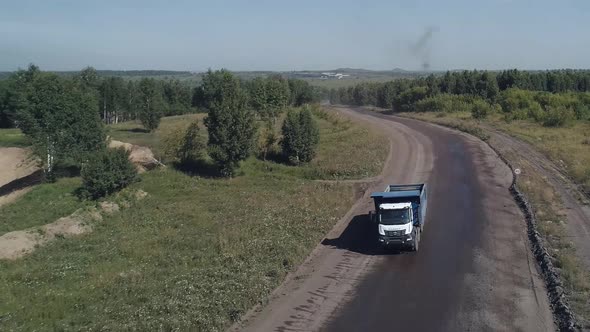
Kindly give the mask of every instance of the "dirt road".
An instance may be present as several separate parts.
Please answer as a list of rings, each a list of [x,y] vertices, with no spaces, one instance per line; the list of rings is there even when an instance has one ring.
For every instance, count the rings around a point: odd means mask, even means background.
[[[250,312],[243,324],[234,326],[231,330],[262,331],[324,331],[423,330],[427,331],[494,330],[548,331],[555,330],[544,286],[530,253],[523,216],[508,192],[512,177],[511,172],[487,145],[473,137],[413,120],[396,118],[363,111],[342,108],[336,110],[386,133],[394,145],[382,175],[314,251],[308,260],[277,290],[267,306],[258,312]],[[410,183],[427,182],[430,188],[427,224],[418,253],[385,253],[377,246],[376,231],[366,218],[371,207],[369,192],[382,189],[386,183]]]

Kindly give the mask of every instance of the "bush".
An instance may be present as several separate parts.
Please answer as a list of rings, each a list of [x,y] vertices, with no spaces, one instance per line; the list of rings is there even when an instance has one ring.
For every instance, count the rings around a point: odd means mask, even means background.
[[[263,127],[261,132],[258,138],[257,147],[257,153],[260,159],[266,160],[267,156],[275,154],[277,151],[277,145],[279,138],[273,127],[272,122],[267,121],[265,127]]]
[[[472,117],[476,119],[485,119],[488,115],[492,113],[494,109],[493,108],[490,104],[483,100],[482,100],[477,99],[473,101],[471,113],[472,113]]]
[[[415,87],[407,90],[399,94],[394,101],[394,110],[400,112],[410,112],[414,110],[415,104],[422,100],[426,98],[427,94],[427,87]]]
[[[312,160],[315,155],[315,151],[319,142],[319,129],[309,108],[307,106],[299,112],[293,111],[289,112],[282,127],[283,138],[281,142],[284,156],[292,163],[297,164],[301,162],[308,162]]]
[[[418,101],[414,106],[414,110],[418,112],[432,112],[432,111],[449,113],[454,112],[469,112],[471,109],[470,101],[470,97],[459,95],[444,94],[441,94]]]
[[[563,106],[556,107],[552,107],[548,106],[544,116],[543,125],[549,127],[560,127],[565,125],[569,123],[575,119],[575,113],[571,108],[567,108]]]
[[[535,99],[535,93],[531,91],[527,91],[518,89],[509,89],[501,93],[499,102],[502,107],[502,110],[507,113],[511,113],[521,109],[528,109],[540,105]]]
[[[186,128],[180,127],[173,128],[171,131],[166,134],[163,140],[164,144],[164,154],[167,159],[168,160],[182,164],[197,160],[203,156],[203,152],[205,148],[205,144],[200,136],[200,129],[198,119],[187,126]]]
[[[587,104],[583,104],[579,103],[580,104],[576,104],[574,109],[575,115],[577,120],[589,120],[590,118],[590,108]]]
[[[110,194],[120,190],[137,180],[137,171],[135,167],[129,160],[129,152],[122,148],[115,149],[106,149],[93,155],[83,166],[81,172],[83,186],[81,191],[84,196],[96,199]]]

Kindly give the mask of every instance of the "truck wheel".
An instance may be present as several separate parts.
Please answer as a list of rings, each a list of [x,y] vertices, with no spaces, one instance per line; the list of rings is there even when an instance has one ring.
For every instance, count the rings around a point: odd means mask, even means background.
[[[411,250],[414,251],[418,251],[419,249],[420,235],[421,233],[419,228],[415,228],[414,240],[412,246]]]

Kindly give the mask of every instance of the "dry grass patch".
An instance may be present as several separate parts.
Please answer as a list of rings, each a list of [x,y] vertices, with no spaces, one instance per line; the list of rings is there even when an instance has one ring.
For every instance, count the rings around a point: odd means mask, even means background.
[[[525,140],[543,152],[559,166],[563,167],[566,173],[572,177],[574,181],[582,185],[585,192],[590,194],[590,123],[579,121],[568,127],[548,128],[536,123],[525,121],[515,121],[507,123],[498,119],[492,119],[489,123],[507,133]]]

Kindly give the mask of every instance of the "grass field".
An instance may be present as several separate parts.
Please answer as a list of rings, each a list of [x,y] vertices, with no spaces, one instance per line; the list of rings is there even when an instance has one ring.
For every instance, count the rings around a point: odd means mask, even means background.
[[[22,132],[18,129],[13,128],[7,129],[2,128],[0,131],[0,147],[25,147],[29,144],[26,138]]]
[[[368,130],[343,120],[320,119],[322,137],[316,160],[309,165],[295,167],[251,158],[242,164],[241,176],[230,179],[208,178],[187,175],[170,167],[142,174],[142,182],[134,184],[130,190],[141,189],[149,193],[147,198],[96,225],[93,233],[77,238],[59,239],[17,262],[0,261],[0,330],[190,330],[221,331],[255,304],[263,302],[289,271],[293,270],[353,203],[354,190],[351,184],[318,182],[310,178],[333,178],[335,173],[350,178],[377,174],[387,154],[372,151],[384,151],[385,138],[369,134]],[[158,146],[157,140],[142,132],[125,132],[128,138]],[[163,127],[178,119],[164,119]],[[355,146],[365,146],[360,152]]]

